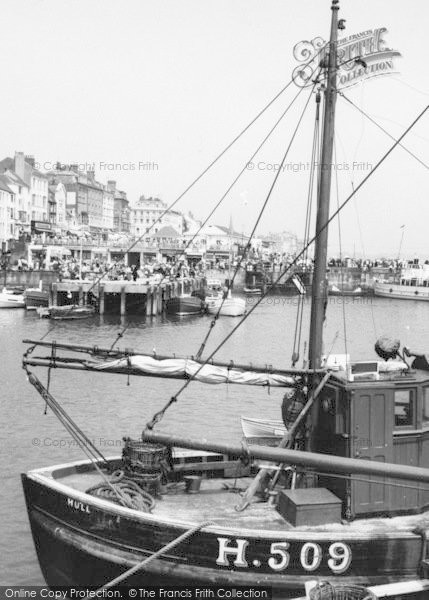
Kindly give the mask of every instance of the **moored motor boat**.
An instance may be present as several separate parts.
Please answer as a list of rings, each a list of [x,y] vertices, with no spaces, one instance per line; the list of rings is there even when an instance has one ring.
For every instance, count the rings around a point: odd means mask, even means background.
[[[14,290],[9,290],[4,287],[0,294],[0,308],[6,308],[4,309],[15,308],[24,308],[25,304],[23,294]]]
[[[174,314],[180,316],[188,315],[193,314],[199,314],[203,312],[205,304],[200,298],[196,296],[186,295],[182,295],[175,298],[168,299],[165,305],[167,314]]]
[[[25,306],[27,310],[35,310],[39,307],[48,307],[49,301],[49,294],[47,290],[43,290],[39,288],[27,288],[24,293]]]
[[[210,314],[215,314],[219,313],[220,316],[230,316],[234,317],[244,315],[246,311],[246,304],[245,300],[234,296],[229,292],[227,298],[219,297],[207,298],[207,312]]]
[[[385,297],[396,299],[415,300],[429,301],[429,265],[423,265],[421,266],[416,266],[412,268],[402,269],[401,273],[391,281],[375,281],[374,286],[374,293],[376,296]]]
[[[217,279],[207,279],[207,286],[205,296],[206,301],[209,299],[217,298],[221,298],[223,294],[223,286],[221,280]]]
[[[243,291],[247,294],[251,294],[258,295],[262,294],[262,290],[261,288],[253,287],[244,287]]]

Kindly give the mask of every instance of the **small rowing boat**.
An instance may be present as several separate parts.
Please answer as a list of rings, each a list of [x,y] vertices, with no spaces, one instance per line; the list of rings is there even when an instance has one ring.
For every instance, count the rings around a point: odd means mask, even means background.
[[[77,320],[92,317],[95,313],[95,307],[91,305],[63,305],[65,306],[49,307],[38,307],[36,310],[40,317],[50,318],[56,320]]]

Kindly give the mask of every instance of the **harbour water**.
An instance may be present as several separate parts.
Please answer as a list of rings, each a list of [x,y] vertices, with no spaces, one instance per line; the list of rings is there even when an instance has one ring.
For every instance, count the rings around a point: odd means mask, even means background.
[[[45,339],[109,347],[124,326],[129,325],[119,346],[164,354],[196,354],[210,323],[210,316],[178,318],[134,316],[123,318],[106,315],[85,321],[49,322],[23,310],[1,310],[0,315],[0,367],[2,423],[0,448],[2,471],[2,488],[0,496],[3,518],[0,525],[3,552],[0,570],[0,585],[39,585],[44,583],[38,565],[29,528],[20,481],[20,473],[32,468],[83,458],[81,451],[51,414],[44,415],[44,402],[27,381],[21,366],[22,338],[38,339],[52,329]],[[123,436],[138,438],[146,423],[180,387],[182,382],[147,378],[133,378],[128,386],[126,376],[102,375],[96,376],[80,372],[52,370],[50,390],[103,453],[109,455],[121,454]],[[345,353],[345,333],[348,351],[354,360],[374,359],[373,345],[377,337],[384,334],[399,338],[402,344],[416,350],[428,350],[429,326],[429,304],[425,302],[376,298],[348,298],[330,297],[325,326],[325,353]],[[158,424],[159,429],[211,440],[238,440],[241,436],[240,415],[280,418],[281,391],[237,386],[206,386],[193,382]],[[274,296],[266,298],[217,355],[219,359],[290,367],[297,305],[297,297]],[[206,356],[237,323],[238,319],[221,317],[212,332],[206,351]],[[309,306],[306,302],[304,315],[303,339],[308,332]],[[47,374],[39,369],[39,376],[45,383]],[[50,352],[40,348],[36,353],[43,356]],[[250,298],[249,307],[257,300]]]

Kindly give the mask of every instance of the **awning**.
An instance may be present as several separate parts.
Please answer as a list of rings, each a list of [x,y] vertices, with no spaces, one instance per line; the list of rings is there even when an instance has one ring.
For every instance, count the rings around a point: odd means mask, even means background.
[[[34,233],[40,233],[51,232],[52,230],[52,224],[48,222],[38,221],[32,220],[31,223],[31,232]]]
[[[67,248],[60,246],[56,246],[54,247],[50,247],[50,253],[51,257],[55,256],[56,257],[69,256],[71,255],[71,251]]]

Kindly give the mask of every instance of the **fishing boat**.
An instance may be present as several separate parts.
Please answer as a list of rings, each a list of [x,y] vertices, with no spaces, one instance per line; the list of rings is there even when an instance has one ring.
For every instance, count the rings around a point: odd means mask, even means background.
[[[7,289],[5,286],[0,293],[0,309],[18,308],[22,308],[25,306],[24,297],[21,291]]]
[[[326,263],[331,179],[337,72],[337,29],[345,23],[338,20],[338,0],[333,0],[330,37],[315,85],[323,78],[323,88],[315,95],[317,121],[323,94],[323,136],[318,188],[316,232],[295,260],[300,260],[311,243],[315,242],[308,366],[288,368],[214,360],[220,345],[203,359],[207,335],[195,357],[182,357],[40,340],[23,340],[29,347],[22,360],[29,381],[86,454],[85,460],[31,470],[22,477],[29,519],[40,566],[48,585],[94,586],[103,591],[120,584],[136,587],[147,585],[219,586],[236,590],[239,585],[270,589],[279,597],[302,596],[310,579],[333,589],[334,593],[317,598],[348,598],[372,598],[367,586],[391,585],[391,596],[427,598],[429,587],[429,471],[426,460],[429,455],[429,366],[419,353],[401,351],[398,341],[381,338],[368,361],[336,360],[334,370],[322,362],[323,336],[327,294]],[[107,458],[97,449],[34,372],[35,368],[51,368],[84,372],[85,376],[108,374],[142,377],[167,377],[181,382],[180,389],[150,419],[139,440],[126,440],[123,455]],[[201,441],[153,429],[194,380],[203,383],[285,388],[283,419],[286,431],[277,447],[238,442],[221,443],[205,431]],[[278,278],[293,275],[293,262]],[[249,318],[263,295],[241,320]],[[403,140],[405,133],[394,144],[389,153]]]
[[[221,279],[207,279],[207,285],[205,293],[205,299],[212,298],[217,298],[222,297],[223,291],[223,285]]]
[[[174,314],[179,316],[183,316],[195,314],[200,314],[204,311],[205,304],[203,300],[197,296],[183,294],[177,297],[166,300],[166,310],[167,314]]]
[[[201,290],[195,290],[191,293],[185,293],[185,286],[186,284],[183,276],[179,279],[180,285],[180,292],[178,296],[168,299],[165,303],[165,309],[167,314],[181,316],[200,314],[202,314],[205,308],[204,296]]]
[[[43,290],[43,282],[41,279],[37,288],[27,288],[24,293],[25,306],[27,310],[35,310],[39,307],[49,307],[49,293],[47,289]]]
[[[233,274],[231,273],[232,257],[232,253],[231,240],[233,233],[232,217],[231,216],[228,230],[229,236],[228,278],[225,283],[222,289],[217,288],[214,294],[206,299],[206,309],[208,313],[216,317],[223,316],[237,317],[245,314],[246,310],[246,301],[232,294],[232,290],[236,276],[244,258],[244,254],[241,258]]]
[[[25,306],[27,310],[35,310],[39,307],[48,307],[49,303],[49,292],[40,288],[27,288],[24,292],[24,296]]]
[[[235,317],[243,315],[246,311],[246,301],[242,298],[237,297],[232,295],[231,290],[228,290],[226,297],[221,297],[207,298],[207,313],[214,315],[218,314],[221,316],[228,316]]]
[[[402,269],[398,276],[391,281],[376,281],[374,284],[374,294],[377,296],[399,299],[429,301],[429,265],[425,265],[417,267]]]

